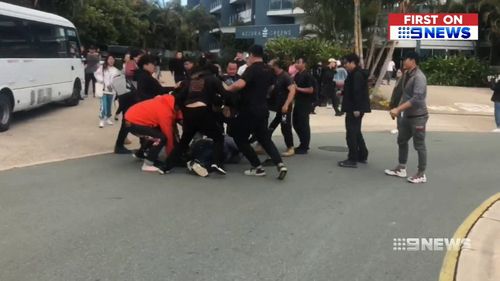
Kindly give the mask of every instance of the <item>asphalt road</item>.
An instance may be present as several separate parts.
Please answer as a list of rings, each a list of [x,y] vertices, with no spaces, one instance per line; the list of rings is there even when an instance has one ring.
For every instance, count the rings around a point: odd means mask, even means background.
[[[428,137],[429,157],[428,184],[416,186],[399,179],[384,176],[382,170],[396,164],[395,136],[385,133],[369,133],[366,138],[371,152],[368,165],[355,169],[336,168],[336,161],[345,159],[345,153],[321,151],[316,148],[327,145],[344,146],[343,134],[313,135],[314,148],[309,156],[297,156],[288,160],[290,175],[283,183],[274,179],[275,171],[269,168],[267,178],[249,178],[240,174],[248,165],[228,166],[230,173],[226,178],[214,177],[203,179],[186,174],[181,168],[166,176],[139,173],[140,164],[127,156],[106,155],[0,172],[0,281],[36,281],[173,280],[254,281],[258,280],[313,281],[399,280],[410,281],[437,280],[444,252],[399,252],[392,249],[393,237],[451,237],[458,226],[469,213],[486,198],[499,191],[500,136],[492,134],[432,133]],[[410,154],[410,170],[415,171],[416,154]]]

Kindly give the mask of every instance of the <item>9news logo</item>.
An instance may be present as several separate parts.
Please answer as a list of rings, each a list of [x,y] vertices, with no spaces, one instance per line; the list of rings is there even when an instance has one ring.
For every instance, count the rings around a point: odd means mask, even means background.
[[[468,40],[478,40],[478,14],[389,14],[389,40],[459,40],[463,41]]]

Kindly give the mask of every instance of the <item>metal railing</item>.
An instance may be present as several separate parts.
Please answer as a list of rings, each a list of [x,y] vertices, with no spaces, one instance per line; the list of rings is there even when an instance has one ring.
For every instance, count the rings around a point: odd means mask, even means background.
[[[270,3],[269,10],[286,10],[293,9],[296,7],[297,1],[295,0],[271,0]]]
[[[218,8],[221,8],[222,6],[222,0],[213,0],[210,5],[210,11],[214,10]]]

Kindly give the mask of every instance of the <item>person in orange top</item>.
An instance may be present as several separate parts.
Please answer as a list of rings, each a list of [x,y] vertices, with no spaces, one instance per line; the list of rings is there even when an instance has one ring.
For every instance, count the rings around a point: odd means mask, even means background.
[[[137,103],[128,110],[125,115],[126,125],[128,126],[129,132],[141,138],[141,148],[134,154],[138,158],[144,159],[144,163],[142,167],[142,171],[149,172],[165,173],[159,167],[158,156],[162,148],[166,145],[167,155],[174,149],[174,127],[175,123],[178,118],[177,112],[175,109],[175,97],[171,95],[161,95],[151,99]],[[144,157],[144,151],[148,149],[147,157]]]

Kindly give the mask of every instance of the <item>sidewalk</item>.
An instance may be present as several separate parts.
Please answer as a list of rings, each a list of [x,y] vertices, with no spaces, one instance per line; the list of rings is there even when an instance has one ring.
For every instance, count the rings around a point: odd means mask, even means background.
[[[500,192],[486,201],[473,212],[464,222],[455,235],[456,238],[466,238],[470,239],[470,245],[465,246],[457,253],[449,253],[446,255],[440,277],[440,281],[493,281],[500,280],[500,248]]]
[[[438,114],[483,115],[490,116],[494,111],[493,103],[491,101],[492,91],[487,88],[449,87],[451,86],[428,86],[428,92],[427,101],[430,113]],[[391,81],[391,85],[381,85],[379,93],[387,99],[390,99],[395,82],[396,81]]]

